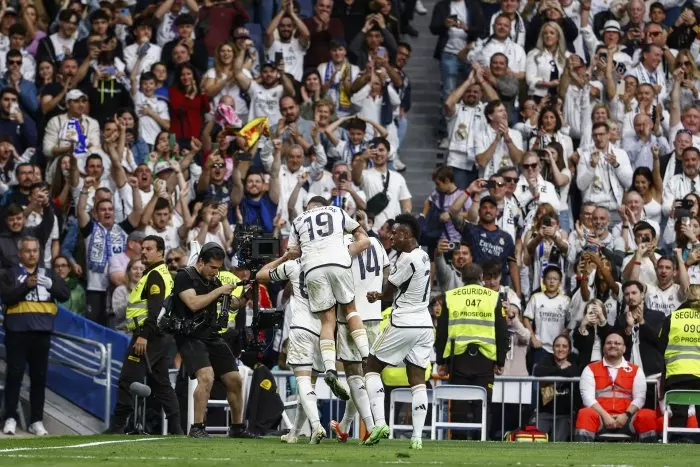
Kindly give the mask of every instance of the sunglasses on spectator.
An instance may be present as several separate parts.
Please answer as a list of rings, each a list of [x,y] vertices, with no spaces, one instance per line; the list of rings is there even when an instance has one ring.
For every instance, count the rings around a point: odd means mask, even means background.
[[[504,182],[500,182],[494,181],[495,184],[497,188],[501,188],[505,186],[505,183]]]
[[[507,183],[517,183],[518,179],[517,177],[503,177],[504,181]]]
[[[538,163],[534,163],[530,164],[522,164],[522,167],[527,170],[528,169],[535,169],[538,167]]]
[[[10,65],[22,65],[22,61],[21,59],[19,60],[8,60],[7,63],[8,67]]]
[[[165,262],[168,264],[172,263],[176,263],[180,261],[181,261],[182,257],[169,257],[171,258],[167,258]]]
[[[690,66],[693,64],[689,61],[684,61],[679,64],[682,66]]]
[[[659,31],[653,31],[648,33],[649,35],[650,36],[655,37],[661,35],[661,32]]]
[[[212,168],[216,168],[218,169],[225,168],[225,164],[223,163],[216,163],[212,165]]]

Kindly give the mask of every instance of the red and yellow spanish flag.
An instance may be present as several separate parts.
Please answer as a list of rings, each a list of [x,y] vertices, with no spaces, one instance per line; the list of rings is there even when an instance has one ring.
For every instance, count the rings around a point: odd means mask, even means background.
[[[244,138],[246,143],[246,150],[254,146],[258,141],[262,135],[269,136],[269,119],[266,117],[260,117],[250,121],[238,132],[238,136]]]

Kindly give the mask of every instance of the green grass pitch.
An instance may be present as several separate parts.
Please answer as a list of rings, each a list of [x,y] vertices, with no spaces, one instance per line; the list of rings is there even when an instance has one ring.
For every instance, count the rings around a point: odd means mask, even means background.
[[[463,466],[699,466],[700,447],[686,444],[656,445],[642,444],[516,443],[490,442],[424,441],[423,451],[408,450],[409,440],[386,440],[373,447],[358,446],[354,440],[342,445],[333,440],[326,440],[319,445],[298,444],[294,445],[281,444],[275,437],[256,440],[232,440],[221,436],[206,440],[170,437],[154,437],[148,438],[99,436],[81,437],[65,436],[40,438],[5,438],[0,441],[0,465],[17,467],[36,466],[68,467],[97,466],[103,467],[216,466],[269,467],[302,465],[343,466],[368,465]]]

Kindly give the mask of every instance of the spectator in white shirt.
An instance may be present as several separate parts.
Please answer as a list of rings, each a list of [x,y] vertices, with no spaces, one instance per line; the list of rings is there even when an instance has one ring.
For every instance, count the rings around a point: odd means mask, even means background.
[[[559,78],[563,73],[567,56],[566,43],[562,30],[559,25],[554,22],[547,22],[542,27],[535,48],[528,52],[526,63],[526,79],[528,87],[528,94],[538,99],[551,92],[555,92],[559,85]]]
[[[671,212],[673,204],[675,200],[684,198],[688,193],[700,193],[700,177],[698,174],[698,165],[700,162],[700,150],[692,146],[683,151],[682,159],[683,161],[683,173],[675,175],[667,182],[664,183],[663,196],[663,213],[668,216]]]
[[[199,7],[196,0],[164,0],[158,7],[154,15],[160,22],[157,32],[157,43],[161,48],[167,43],[177,37],[177,30],[175,26],[175,21],[180,14],[191,13],[196,15],[199,11]]]
[[[501,168],[515,165],[520,163],[523,157],[523,143],[521,134],[517,131],[509,128],[506,108],[500,100],[495,100],[488,103],[484,110],[487,124],[483,126],[483,131],[475,136],[476,163],[486,179]]]
[[[277,63],[282,60],[285,65],[285,71],[293,76],[297,82],[301,81],[304,69],[303,68],[304,58],[309,46],[309,30],[294,11],[293,5],[291,1],[282,3],[282,7],[267,27],[264,40],[266,51],[267,61]],[[280,39],[274,38],[277,30]]]
[[[526,60],[526,55],[523,47],[514,42],[510,37],[511,25],[511,20],[507,15],[501,14],[495,19],[493,35],[485,39],[479,39],[474,47],[467,57],[471,60],[475,60],[488,67],[491,57],[496,53],[503,53],[508,59],[509,72],[521,80],[525,78]]]
[[[334,40],[330,42],[330,61],[318,65],[318,72],[322,79],[323,89],[328,89],[327,93],[329,97],[335,102],[337,111],[339,116],[346,116],[351,112],[350,89],[353,83],[360,74],[360,70],[357,66],[350,63],[347,59],[347,51],[345,46],[342,42]]]
[[[382,225],[388,220],[401,213],[411,212],[412,208],[411,195],[402,174],[388,169],[388,157],[391,147],[388,141],[384,138],[375,138],[373,148],[355,157],[352,163],[352,181],[365,192],[367,200],[367,209],[370,209],[373,197],[381,193],[385,193],[389,200],[387,206],[379,212],[367,212],[368,216],[374,216],[374,225]],[[367,164],[372,159],[374,168],[367,168]]]
[[[160,46],[151,43],[152,29],[150,21],[143,19],[135,23],[133,30],[135,38],[135,42],[124,49],[124,58],[127,70],[134,73],[139,76],[146,71],[150,70],[153,65],[160,61],[162,50]]]
[[[168,106],[163,100],[156,97],[155,93],[157,85],[155,76],[151,72],[147,72],[141,75],[141,90],[136,90],[134,97],[134,104],[135,110],[139,118],[139,137],[151,147],[155,144],[156,138],[161,131],[167,131],[170,126],[170,118]]]
[[[527,221],[531,220],[537,207],[541,204],[547,203],[552,206],[557,214],[560,209],[559,197],[555,187],[551,182],[545,180],[541,174],[541,164],[539,155],[535,152],[527,152],[523,158],[521,174],[514,195],[522,211],[523,216]]]
[[[645,44],[642,49],[641,61],[627,73],[634,76],[638,79],[639,84],[652,84],[659,101],[664,102],[668,96],[665,73],[663,72],[663,68],[659,69],[663,59],[663,49],[657,45],[651,44]]]
[[[634,117],[634,135],[623,137],[622,147],[628,154],[632,168],[635,170],[640,167],[652,167],[654,158],[653,151],[665,154],[671,151],[670,145],[659,129],[657,134],[653,133],[654,125],[648,115],[640,113]]]
[[[491,34],[493,34],[495,30],[495,24],[498,17],[505,16],[511,20],[509,37],[514,42],[520,46],[525,48],[526,34],[526,24],[523,18],[519,12],[520,0],[501,0],[501,10],[491,17],[490,30]]]
[[[624,192],[632,183],[632,176],[633,172],[627,155],[625,151],[614,147],[610,141],[611,137],[609,124],[602,122],[593,124],[593,134],[594,148],[590,151],[579,151],[580,155],[576,172],[577,184],[583,195],[583,201],[591,201],[597,205],[605,208],[615,217],[615,221],[620,220],[616,210],[621,206]]]

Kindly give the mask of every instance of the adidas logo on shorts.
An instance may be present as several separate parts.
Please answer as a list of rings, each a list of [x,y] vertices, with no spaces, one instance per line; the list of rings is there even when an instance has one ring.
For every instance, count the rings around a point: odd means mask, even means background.
[[[417,411],[421,410],[426,411],[427,409],[426,405],[424,404],[422,404],[420,405],[413,410],[416,411]]]

